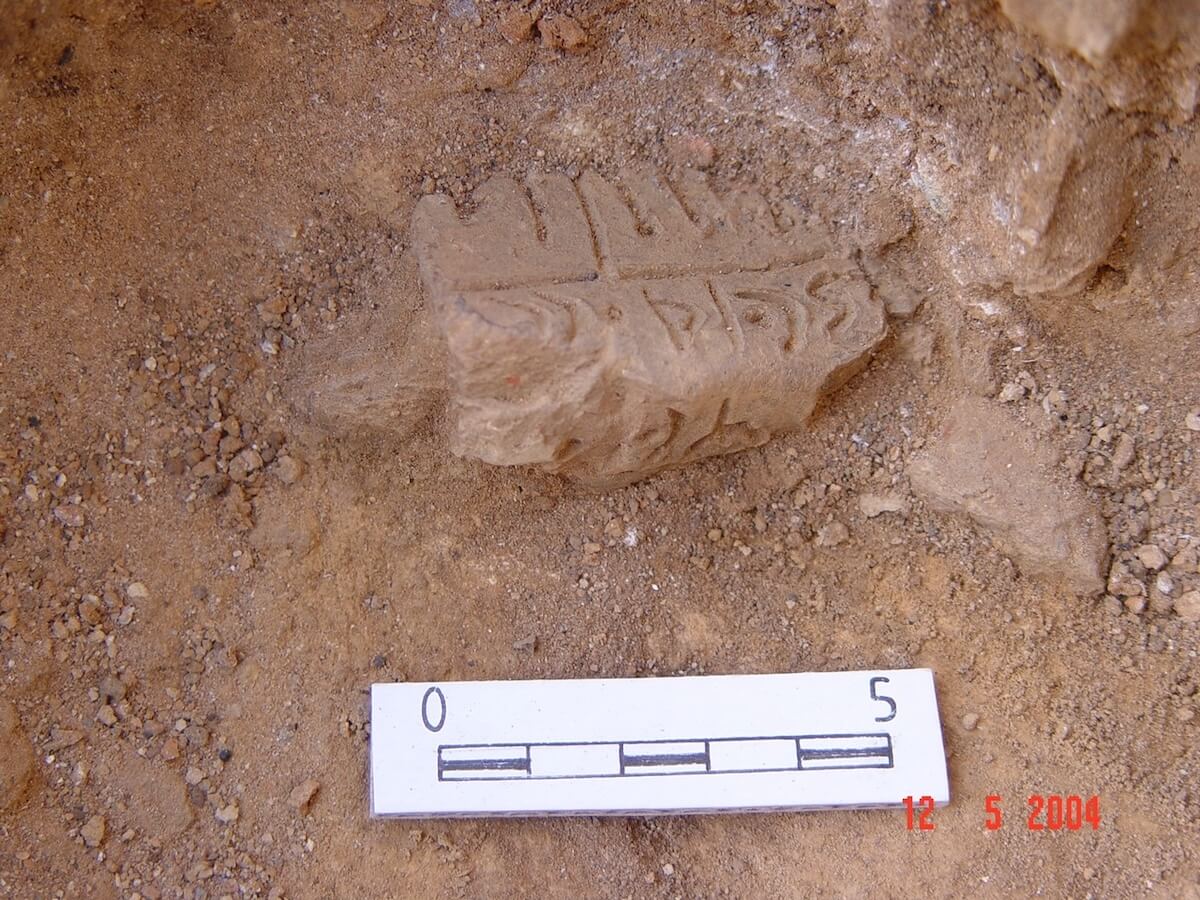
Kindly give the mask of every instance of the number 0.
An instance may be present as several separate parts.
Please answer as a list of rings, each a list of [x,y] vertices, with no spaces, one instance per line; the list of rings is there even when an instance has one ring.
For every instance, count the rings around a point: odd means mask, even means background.
[[[444,725],[446,717],[446,703],[442,691],[436,687],[431,687],[425,692],[422,703],[422,717],[425,727],[432,732],[439,732]],[[437,697],[437,716],[435,724],[430,715],[430,697]]]

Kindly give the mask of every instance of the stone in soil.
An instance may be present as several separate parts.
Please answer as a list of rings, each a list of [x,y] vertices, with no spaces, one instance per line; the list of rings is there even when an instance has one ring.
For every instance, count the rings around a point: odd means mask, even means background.
[[[64,504],[55,508],[54,515],[57,520],[67,527],[74,528],[82,527],[85,521],[83,512],[76,504]]]
[[[533,34],[534,18],[528,11],[518,8],[512,8],[501,16],[498,25],[498,29],[505,40],[512,44],[517,44],[532,38]]]
[[[106,675],[98,682],[98,691],[101,697],[108,703],[119,702],[125,698],[128,690],[127,686],[120,678],[113,675]]]
[[[304,472],[304,464],[296,458],[285,454],[277,458],[275,470],[277,477],[286,485],[294,484],[301,478]]]
[[[1137,558],[1148,571],[1156,572],[1164,567],[1167,563],[1167,557],[1163,550],[1156,546],[1152,545],[1143,545],[1137,548],[1135,554]]]
[[[1128,467],[1135,457],[1136,449],[1136,440],[1127,433],[1122,433],[1117,439],[1113,452],[1111,461],[1113,472],[1118,473]]]
[[[1174,602],[1175,611],[1181,618],[1187,621],[1200,621],[1200,590],[1191,590],[1181,595]]]
[[[1013,558],[1025,574],[1063,583],[1077,593],[1089,595],[1101,591],[1107,546],[1103,522],[1098,510],[1076,483],[1067,483],[1063,473],[1056,471],[1056,454],[1001,406],[975,397],[959,401],[952,409],[933,448],[910,463],[908,472],[914,491],[935,510],[967,517],[989,535],[997,548]]]
[[[870,519],[885,513],[899,513],[906,516],[909,508],[907,501],[895,494],[864,494],[859,497],[859,506],[864,515]]]
[[[1009,284],[1020,294],[1070,294],[1080,291],[1106,258],[1133,208],[1135,182],[1132,177],[1141,153],[1138,143],[1129,139],[1122,116],[1109,113],[1089,95],[1081,99],[1081,92],[1066,92],[1036,132],[1027,137],[1027,151],[1012,156],[1000,195],[1010,212],[1001,225],[991,213],[997,197],[980,198],[976,209],[979,235],[988,235],[976,252],[964,253],[955,276],[966,281],[983,281],[994,285]]]
[[[217,808],[214,812],[215,819],[222,824],[228,825],[236,822],[240,815],[239,804],[235,801]]]
[[[533,652],[537,647],[537,637],[534,635],[528,635],[513,642],[512,647],[515,651]]]
[[[260,454],[252,448],[247,448],[240,451],[230,463],[228,473],[230,478],[236,482],[242,482],[263,466],[263,460]]]
[[[295,787],[289,794],[288,805],[302,814],[307,813],[320,788],[320,783],[314,779],[307,779]]]
[[[103,842],[106,832],[106,821],[104,817],[99,815],[92,815],[80,829],[80,834],[88,848],[96,848]]]
[[[544,46],[551,49],[562,49],[574,52],[582,50],[587,44],[587,34],[578,21],[569,15],[559,14],[557,15],[547,15],[538,21],[537,26]]]
[[[848,528],[842,522],[834,521],[827,524],[819,530],[815,540],[816,546],[825,547],[834,547],[839,545],[849,538],[849,533]]]
[[[1053,43],[1067,46],[1094,65],[1105,63],[1136,25],[1144,4],[1122,0],[1000,0],[1000,8],[1009,18],[1022,27],[1036,32]]]

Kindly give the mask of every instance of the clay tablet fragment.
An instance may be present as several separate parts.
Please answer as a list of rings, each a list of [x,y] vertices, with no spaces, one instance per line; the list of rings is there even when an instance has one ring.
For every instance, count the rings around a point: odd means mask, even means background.
[[[1062,582],[1079,594],[1094,594],[1103,588],[1102,572],[1107,552],[1105,529],[1098,509],[1077,486],[1064,484],[1054,476],[1055,455],[1051,449],[1039,443],[1021,423],[997,405],[974,397],[957,402],[947,417],[942,434],[930,452],[909,464],[908,473],[915,493],[938,511],[966,515],[987,532],[998,549],[1012,557],[1026,574]]]
[[[509,179],[491,179],[476,192],[477,213],[463,222],[447,197],[425,197],[416,209],[413,228],[423,283],[448,342],[454,452],[495,464],[536,465],[601,488],[625,484],[661,469],[762,444],[774,433],[802,427],[820,397],[859,370],[886,333],[886,313],[856,264],[831,253],[823,233],[799,223],[795,210],[772,211],[761,198],[743,191],[717,197],[698,173],[670,182],[655,173],[626,172],[613,182],[587,172],[576,183],[561,175],[534,176],[523,186]]]

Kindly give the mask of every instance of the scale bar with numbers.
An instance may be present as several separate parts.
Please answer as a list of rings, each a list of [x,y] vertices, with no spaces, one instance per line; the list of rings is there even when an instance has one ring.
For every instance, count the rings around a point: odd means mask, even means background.
[[[905,796],[930,796],[939,805],[949,802],[948,779],[932,674],[928,669],[883,671],[653,678],[372,685],[371,806],[373,815],[419,817],[641,814],[900,806]]]

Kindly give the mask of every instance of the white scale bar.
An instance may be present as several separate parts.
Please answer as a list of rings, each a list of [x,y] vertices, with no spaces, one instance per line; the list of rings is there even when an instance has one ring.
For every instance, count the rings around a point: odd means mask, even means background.
[[[586,815],[899,806],[905,796],[931,796],[938,805],[949,802],[948,781],[932,675],[928,669],[872,672],[424,684],[378,684],[372,686],[371,809],[376,816]]]

